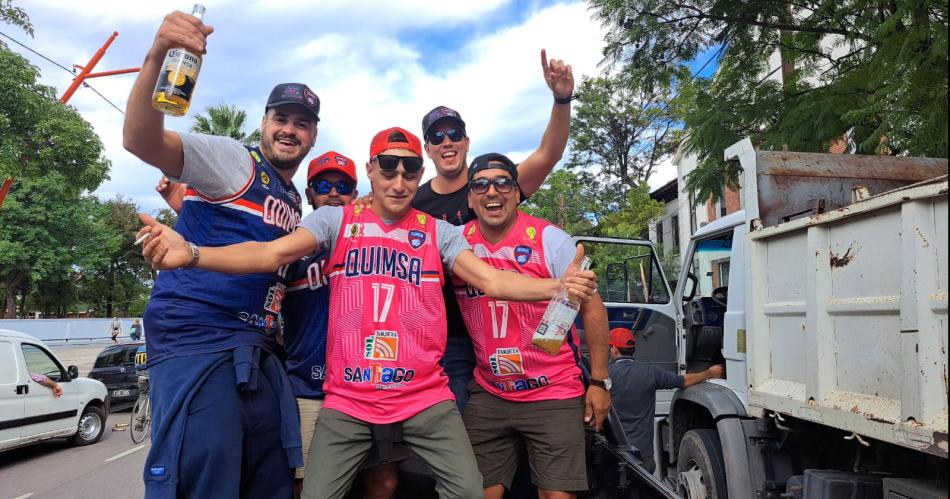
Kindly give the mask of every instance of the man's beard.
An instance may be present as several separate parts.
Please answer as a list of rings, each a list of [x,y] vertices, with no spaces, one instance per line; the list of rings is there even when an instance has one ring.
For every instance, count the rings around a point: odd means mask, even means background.
[[[277,157],[278,154],[273,146],[276,142],[283,139],[285,137],[276,137],[270,142],[261,141],[261,148],[268,162],[275,168],[279,170],[291,170],[296,169],[309,151],[302,147],[300,154],[294,157],[286,158]],[[293,138],[300,146],[301,142],[298,138]]]

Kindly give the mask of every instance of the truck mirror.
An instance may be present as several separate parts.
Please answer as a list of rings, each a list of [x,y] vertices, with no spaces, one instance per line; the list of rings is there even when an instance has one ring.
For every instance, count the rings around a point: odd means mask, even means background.
[[[698,278],[691,272],[686,275],[687,280],[690,281],[689,288],[689,293],[683,296],[683,302],[689,302],[694,298],[696,291],[698,283]]]
[[[69,365],[67,368],[67,374],[69,379],[66,381],[70,381],[79,377],[79,371],[77,366],[73,365]]]

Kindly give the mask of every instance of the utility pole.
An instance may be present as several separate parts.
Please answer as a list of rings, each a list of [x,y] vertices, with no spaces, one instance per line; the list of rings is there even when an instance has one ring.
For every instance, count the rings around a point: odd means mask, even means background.
[[[80,85],[84,83],[86,79],[122,74],[132,73],[140,71],[140,67],[94,73],[91,72],[104,55],[108,48],[119,34],[115,30],[105,43],[96,52],[85,66],[75,65],[80,71],[60,99],[60,102],[65,105],[76,91]],[[0,206],[1,208],[13,182],[13,177],[8,177],[0,186]]]

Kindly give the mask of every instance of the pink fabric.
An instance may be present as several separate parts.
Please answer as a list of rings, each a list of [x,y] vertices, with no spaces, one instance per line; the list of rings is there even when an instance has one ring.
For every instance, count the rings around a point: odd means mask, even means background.
[[[579,353],[577,333],[574,328],[556,356],[552,356],[531,344],[531,339],[547,307],[547,302],[528,303],[500,301],[487,297],[480,291],[456,279],[454,283],[462,314],[473,342],[476,359],[475,380],[486,390],[506,400],[527,402],[531,401],[568,399],[582,395],[585,391],[580,380],[581,372],[575,362],[574,349]],[[547,278],[553,277],[547,267],[543,248],[542,235],[549,222],[528,215],[519,211],[517,221],[507,236],[497,244],[491,244],[481,234],[477,220],[468,223],[463,230],[476,255],[494,267],[534,277]]]
[[[327,376],[324,386],[326,395],[324,407],[335,409],[367,422],[382,424],[405,420],[442,401],[454,400],[439,362],[445,350],[446,322],[441,288],[443,281],[442,262],[436,236],[435,219],[413,209],[397,223],[386,225],[370,209],[361,209],[352,205],[345,208],[337,244],[325,268],[330,282],[330,301],[327,346]]]

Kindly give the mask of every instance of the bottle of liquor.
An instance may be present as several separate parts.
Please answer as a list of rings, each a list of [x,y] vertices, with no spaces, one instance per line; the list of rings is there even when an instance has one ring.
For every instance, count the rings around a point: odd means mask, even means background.
[[[579,310],[580,304],[570,299],[566,288],[563,286],[550,301],[547,308],[532,338],[532,343],[552,356],[559,353],[562,344],[574,321]],[[588,270],[591,264],[590,258],[585,257],[579,266],[579,270]]]
[[[168,50],[163,63],[153,94],[153,108],[172,116],[184,116],[188,111],[194,92],[196,83],[202,62],[202,56],[179,47]],[[201,20],[206,8],[200,4],[195,4],[192,12],[193,16]]]

